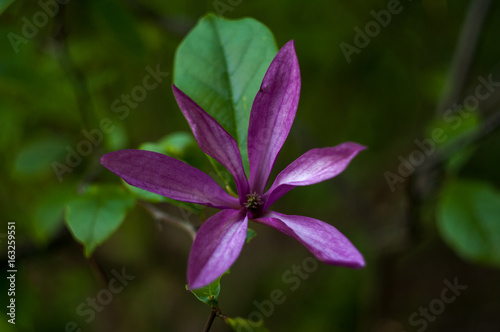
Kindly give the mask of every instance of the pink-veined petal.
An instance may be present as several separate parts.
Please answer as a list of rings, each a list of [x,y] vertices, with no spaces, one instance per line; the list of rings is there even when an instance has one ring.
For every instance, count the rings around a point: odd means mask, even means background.
[[[300,70],[293,40],[283,46],[270,65],[263,80],[261,87],[254,100],[251,111],[247,141],[250,166],[250,190],[259,193],[263,193],[270,173],[279,152],[288,135],[294,120],[299,100],[301,83],[300,78]]]
[[[155,152],[139,150],[122,150],[105,154],[101,159],[101,164],[119,176],[129,184],[172,199],[221,208],[238,208],[239,204],[238,200],[227,193],[207,174],[183,162],[171,157]]]
[[[240,253],[245,242],[248,223],[248,219],[243,210],[236,210],[228,209],[220,212],[211,217],[204,222],[198,231],[193,243],[189,257],[188,268],[188,288],[195,289],[208,285],[229,269],[231,265],[235,262]]]
[[[354,268],[362,268],[365,264],[364,259],[360,253],[348,239],[339,231],[331,225],[316,219],[302,216],[284,215],[270,210],[261,217],[252,221],[267,225],[280,231],[289,236],[294,238],[304,245],[313,255],[321,261],[328,264]]]
[[[174,95],[180,108],[188,122],[199,146],[204,152],[218,161],[231,173],[235,180],[238,193],[240,198],[244,198],[248,191],[248,181],[245,174],[239,149],[237,144],[233,137],[211,116],[207,113],[189,97],[174,85],[172,85]]]
[[[336,176],[344,171],[350,162],[358,153],[366,148],[356,143],[346,142],[333,147],[312,149],[301,156],[285,168],[276,178],[273,184],[264,197],[265,201],[264,211],[272,204],[281,197],[296,186],[305,186],[321,182]]]

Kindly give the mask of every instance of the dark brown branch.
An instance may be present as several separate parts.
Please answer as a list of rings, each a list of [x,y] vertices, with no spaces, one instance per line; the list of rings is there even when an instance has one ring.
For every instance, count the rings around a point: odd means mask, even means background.
[[[59,59],[61,66],[71,80],[75,94],[77,105],[76,105],[81,117],[84,129],[90,129],[95,121],[92,117],[94,115],[94,111],[91,106],[91,95],[89,90],[85,73],[77,66],[76,66],[71,58],[68,46],[68,32],[66,22],[66,5],[61,5],[59,10],[55,17],[55,24],[53,40],[57,50],[58,50]]]
[[[446,82],[447,82],[437,107],[437,114],[440,114],[450,107],[459,100],[465,86],[466,81],[470,66],[474,57],[478,41],[480,37],[486,16],[492,0],[472,0],[464,22],[456,48]]]

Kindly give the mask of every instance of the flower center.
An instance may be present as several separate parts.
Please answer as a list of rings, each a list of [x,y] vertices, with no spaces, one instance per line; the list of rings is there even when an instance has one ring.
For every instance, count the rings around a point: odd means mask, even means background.
[[[263,204],[263,202],[260,195],[256,192],[252,192],[252,193],[246,195],[247,201],[243,204],[246,209],[254,214],[258,213],[261,209]]]

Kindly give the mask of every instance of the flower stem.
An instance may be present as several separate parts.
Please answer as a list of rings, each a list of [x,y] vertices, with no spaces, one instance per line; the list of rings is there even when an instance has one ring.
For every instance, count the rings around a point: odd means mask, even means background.
[[[208,319],[204,329],[203,332],[207,332],[209,331],[214,320],[217,315],[217,309],[214,307],[212,307],[211,310],[210,315]]]

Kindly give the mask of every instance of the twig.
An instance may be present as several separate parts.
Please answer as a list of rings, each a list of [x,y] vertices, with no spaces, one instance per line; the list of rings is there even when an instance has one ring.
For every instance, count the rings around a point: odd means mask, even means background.
[[[441,165],[451,156],[456,152],[465,146],[478,142],[483,140],[491,134],[495,132],[500,126],[500,110],[494,114],[484,121],[484,123],[481,127],[474,131],[462,137],[448,146],[448,147],[432,156],[426,163],[418,168],[419,173],[428,171]]]
[[[441,116],[443,112],[453,104],[458,102],[463,91],[470,66],[473,60],[477,44],[481,34],[485,19],[487,15],[491,0],[472,0],[467,12],[454,55],[446,83],[436,110],[437,115]],[[445,155],[434,157],[436,161],[430,160],[424,167],[420,167],[417,172],[412,174],[407,189],[407,195],[411,202],[416,205],[410,208],[408,214],[408,220],[410,227],[414,232],[414,237],[418,237],[416,233],[417,227],[413,223],[417,222],[418,214],[415,215],[423,201],[424,191],[417,186],[432,172],[436,170],[435,166],[441,166]],[[436,181],[430,181],[427,191],[431,191],[437,185]],[[427,167],[432,164],[434,167]]]
[[[171,215],[151,204],[147,202],[143,201],[139,201],[140,204],[157,220],[166,222],[174,226],[187,232],[194,241],[196,233],[196,229],[191,223],[187,221]]]
[[[68,34],[65,22],[66,17],[66,5],[61,5],[61,6],[55,18],[56,25],[53,39],[55,43],[54,44],[59,52],[59,58],[61,66],[68,75],[72,82],[77,104],[77,110],[79,111],[84,129],[90,129],[95,122],[93,116],[95,115],[91,105],[91,95],[88,86],[85,74],[81,69],[76,66],[71,58],[67,42]]]
[[[481,34],[483,25],[492,0],[473,0],[471,3],[461,31],[447,79],[445,89],[442,94],[437,107],[437,114],[440,114],[457,102],[464,88],[468,72],[474,56],[479,38]]]
[[[468,73],[475,54],[476,49],[489,8],[492,0],[472,0],[467,12],[457,44],[445,86],[436,109],[436,114],[439,118],[444,111],[459,101],[461,95],[462,95]],[[407,222],[412,240],[417,241],[420,237],[417,224],[421,217],[420,210],[425,200],[425,195],[429,192],[433,191],[440,183],[436,180],[433,173],[441,171],[444,161],[447,160],[456,149],[469,144],[477,132],[467,136],[450,146],[444,151],[437,153],[423,165],[414,173],[409,177],[409,184],[406,189],[409,202],[409,206],[407,216]]]

